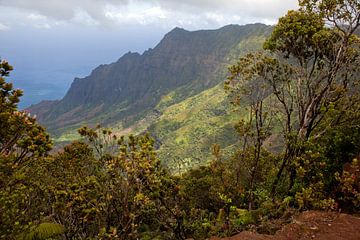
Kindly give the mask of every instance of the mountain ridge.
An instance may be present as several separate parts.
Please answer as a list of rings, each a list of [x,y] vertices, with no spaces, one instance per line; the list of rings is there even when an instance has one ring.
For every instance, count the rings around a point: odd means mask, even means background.
[[[84,124],[99,122],[106,125],[113,124],[120,121],[126,125],[130,125],[155,109],[162,97],[177,89],[181,89],[181,93],[176,100],[178,102],[216,85],[224,79],[230,53],[242,42],[253,36],[268,35],[273,27],[262,24],[250,24],[245,26],[235,25],[228,25],[215,30],[207,30],[189,31],[179,28],[175,28],[165,35],[163,39],[153,48],[146,51],[142,54],[129,52],[120,57],[116,62],[100,65],[92,71],[90,75],[83,78],[75,78],[64,98],[58,101],[42,102],[29,108],[29,112],[37,115],[39,122],[46,126],[50,132],[56,135],[69,128],[74,128]]]

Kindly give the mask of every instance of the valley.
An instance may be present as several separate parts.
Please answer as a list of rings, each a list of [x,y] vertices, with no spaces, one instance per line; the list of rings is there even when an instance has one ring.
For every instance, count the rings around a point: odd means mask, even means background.
[[[231,25],[215,30],[204,30],[192,32],[177,28],[168,33],[156,47],[145,52],[141,55],[136,53],[129,53],[123,56],[116,62],[109,65],[102,65],[92,71],[91,75],[82,79],[75,79],[69,90],[63,99],[59,101],[44,101],[37,105],[32,106],[27,110],[36,116],[40,123],[44,125],[52,135],[56,143],[61,145],[80,138],[76,130],[85,125],[94,126],[98,124],[112,129],[120,135],[135,134],[140,134],[147,131],[157,140],[159,157],[171,170],[176,172],[190,169],[195,166],[205,164],[212,160],[211,151],[212,144],[219,144],[225,149],[231,149],[237,141],[234,125],[239,118],[238,114],[228,101],[223,85],[227,75],[227,67],[235,63],[242,56],[253,51],[260,50],[265,39],[271,32],[272,27],[261,24],[252,24],[244,26]]]

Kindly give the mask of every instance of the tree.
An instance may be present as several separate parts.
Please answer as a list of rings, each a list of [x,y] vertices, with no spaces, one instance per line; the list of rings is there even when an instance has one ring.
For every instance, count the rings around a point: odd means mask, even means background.
[[[17,104],[22,95],[22,91],[13,89],[12,84],[5,81],[5,79],[13,69],[11,65],[5,61],[0,61],[0,216],[1,222],[0,231],[1,233],[0,238],[10,238],[15,236],[29,226],[29,223],[38,219],[40,213],[39,209],[35,207],[37,201],[32,199],[38,194],[37,190],[32,181],[27,178],[28,168],[35,162],[41,162],[51,148],[52,144],[49,136],[41,126],[37,124],[35,118],[29,116],[26,112],[17,110]]]
[[[254,208],[254,203],[255,199],[254,194],[256,187],[263,179],[263,170],[267,164],[266,161],[270,161],[270,157],[268,151],[264,148],[264,144],[274,127],[274,113],[271,112],[271,107],[270,107],[272,99],[266,99],[266,97],[269,93],[268,86],[258,82],[254,84],[251,79],[244,78],[240,79],[236,87],[236,91],[242,93],[239,95],[234,95],[233,104],[240,106],[246,117],[240,120],[235,127],[239,136],[242,138],[241,149],[232,157],[241,163],[241,168],[246,171],[242,172],[243,184],[246,185],[248,198],[248,209],[251,210]],[[230,76],[226,85],[226,89],[234,92],[235,89],[229,83],[235,79],[232,77],[237,76],[237,74],[239,67],[247,64],[247,59],[242,59],[237,66],[232,66],[229,70],[232,75]],[[264,159],[265,155],[268,159]],[[243,60],[246,62],[240,62]]]
[[[49,206],[44,212],[51,220],[61,224],[65,227],[64,235],[69,239],[97,238],[102,239],[141,239],[143,234],[152,234],[161,232],[160,227],[166,230],[169,235],[173,229],[174,235],[184,238],[178,231],[179,222],[183,215],[176,213],[176,204],[173,200],[177,196],[172,191],[174,187],[172,180],[160,163],[153,148],[153,141],[148,135],[140,136],[118,137],[109,130],[98,127],[94,129],[86,127],[79,129],[79,133],[84,137],[83,142],[74,142],[45,162],[43,167],[38,167],[36,178],[45,178],[46,182],[43,186]]]
[[[12,84],[6,83],[4,78],[8,76],[12,68],[7,62],[2,61],[0,67],[0,203],[0,239],[42,239],[61,235],[68,239],[98,238],[103,239],[137,239],[147,232],[154,233],[165,231],[168,235],[171,229],[178,238],[185,239],[182,227],[183,215],[177,206],[176,193],[173,180],[160,163],[153,148],[153,141],[148,135],[140,136],[118,137],[109,130],[100,128],[92,129],[84,127],[78,131],[84,138],[84,142],[74,142],[55,154],[48,154],[52,143],[44,128],[37,124],[35,119],[25,112],[16,110],[22,91],[14,90]]]
[[[13,69],[6,61],[1,61],[0,64],[0,155],[8,157],[13,157],[12,161],[17,164],[23,164],[24,162],[32,157],[43,156],[51,149],[52,144],[49,136],[41,126],[37,124],[35,119],[25,112],[17,110],[17,105],[22,95],[22,91],[17,89],[13,89],[13,84],[5,82],[5,79]]]
[[[271,91],[264,99],[271,107],[278,121],[277,125],[282,127],[282,133],[285,143],[282,159],[273,183],[271,191],[274,196],[278,185],[285,169],[290,173],[288,190],[292,188],[296,174],[292,161],[303,152],[304,143],[311,139],[318,138],[335,125],[351,123],[351,117],[346,113],[353,112],[359,102],[358,90],[359,74],[358,66],[360,62],[359,52],[360,40],[354,33],[360,26],[360,5],[358,1],[345,1],[311,0],[309,1],[300,1],[300,9],[296,11],[289,11],[286,16],[280,18],[270,38],[265,42],[264,47],[267,52],[252,54],[240,59],[239,63],[230,69],[230,76],[225,84],[235,98],[240,95],[251,96],[246,92],[238,90],[242,88],[250,89],[254,86],[266,85]]]

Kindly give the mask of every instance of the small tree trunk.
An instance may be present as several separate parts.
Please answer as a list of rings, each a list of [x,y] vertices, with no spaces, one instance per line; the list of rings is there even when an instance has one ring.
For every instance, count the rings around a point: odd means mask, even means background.
[[[276,189],[278,185],[280,179],[284,170],[287,165],[287,161],[288,161],[287,157],[284,157],[282,161],[282,163],[280,169],[278,171],[274,181],[272,185],[270,196],[274,199],[274,198],[276,194]]]

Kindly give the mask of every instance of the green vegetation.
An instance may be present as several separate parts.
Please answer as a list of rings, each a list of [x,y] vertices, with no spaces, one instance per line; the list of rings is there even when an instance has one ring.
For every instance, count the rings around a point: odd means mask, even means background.
[[[272,130],[276,124],[283,126],[282,135],[285,141],[284,150],[280,157],[282,160],[270,192],[274,196],[284,171],[288,171],[289,177],[285,179],[289,181],[288,191],[292,191],[297,177],[296,160],[306,152],[306,144],[319,138],[330,129],[344,124],[348,126],[356,126],[353,120],[358,118],[359,96],[352,91],[357,91],[359,74],[357,66],[359,62],[359,37],[353,34],[359,26],[358,15],[353,12],[359,7],[357,2],[342,2],[302,1],[300,11],[289,11],[285,17],[280,18],[278,23],[269,39],[265,42],[264,47],[269,53],[250,54],[240,59],[238,64],[230,68],[231,75],[226,83],[226,87],[234,96],[234,104],[241,104],[244,97],[250,102],[249,115],[252,116],[249,121],[242,122],[243,136],[247,140],[249,133],[254,140],[250,145],[256,148],[254,163],[255,168],[258,164],[264,142],[269,135],[276,133]],[[332,28],[326,27],[325,20],[333,24]],[[265,103],[265,98],[270,99]]]
[[[213,158],[211,151],[211,145],[219,143],[223,147],[230,151],[234,146],[237,141],[237,136],[234,130],[234,126],[240,113],[234,109],[229,109],[229,102],[221,84],[192,97],[164,109],[160,118],[147,130],[154,136],[160,147],[158,151],[159,158],[175,173],[180,173],[191,168],[209,163]],[[163,101],[168,101],[172,95],[163,98]],[[164,102],[159,102],[160,109]]]
[[[240,231],[250,229],[272,234],[296,212],[310,209],[333,210],[360,213],[360,103],[359,79],[360,39],[354,33],[360,25],[360,7],[357,1],[300,0],[301,8],[282,17],[260,53],[250,53],[240,58],[238,63],[229,68],[229,76],[225,84],[226,93],[219,85],[179,102],[173,99],[181,98],[176,91],[164,96],[153,113],[142,116],[143,122],[132,128],[120,124],[115,131],[99,127],[83,127],[77,130],[82,139],[70,143],[58,152],[50,154],[52,143],[49,136],[36,120],[24,112],[17,111],[17,104],[22,93],[4,80],[13,69],[6,61],[0,63],[0,239],[205,239],[211,236],[230,236]],[[155,139],[143,132],[145,125],[155,133]],[[138,135],[120,136],[127,131],[138,131]],[[332,23],[332,27],[326,27],[325,23]],[[276,147],[269,147],[274,140]],[[158,152],[153,146],[159,146]]]
[[[158,149],[159,158],[174,172],[179,173],[197,166],[206,164],[213,159],[210,150],[213,144],[219,144],[226,152],[231,153],[238,139],[234,130],[234,126],[241,112],[235,109],[229,109],[227,96],[223,88],[223,80],[227,73],[226,68],[228,64],[235,63],[239,56],[243,56],[247,53],[254,51],[259,50],[266,38],[270,33],[271,28],[264,25],[249,27],[252,31],[242,38],[233,40],[238,43],[231,48],[213,74],[204,78],[196,79],[196,83],[192,83],[179,87],[165,95],[162,96],[155,107],[155,111],[151,110],[139,115],[137,120],[131,124],[127,124],[120,120],[108,125],[113,131],[119,135],[126,135],[130,133],[137,134],[148,132],[156,139],[156,145]],[[54,144],[59,145],[81,139],[81,136],[75,131],[83,125],[95,126],[99,123],[103,123],[110,119],[116,119],[116,115],[123,111],[123,104],[112,106],[110,110],[102,113],[91,119],[68,127],[60,128],[55,131]],[[197,93],[205,87],[198,84],[208,81],[207,77],[220,84]]]
[[[250,24],[245,26],[231,25],[215,30],[191,31],[180,29],[175,29],[167,34],[155,48],[147,51],[143,54],[129,53],[120,58],[117,62],[107,65],[102,65],[97,68],[87,77],[83,79],[75,79],[66,96],[60,101],[41,103],[28,109],[32,114],[36,114],[38,121],[46,127],[56,142],[71,140],[76,130],[83,125],[90,125],[94,126],[99,123],[104,126],[118,128],[120,125],[123,129],[132,128],[153,113],[154,108],[158,106],[160,111],[165,108],[185,100],[221,83],[227,74],[226,67],[230,64],[235,63],[237,58],[255,49],[260,49],[262,44],[271,31],[271,27],[261,24]],[[164,97],[172,95],[171,99],[164,101]],[[162,101],[162,106],[158,105]]]

